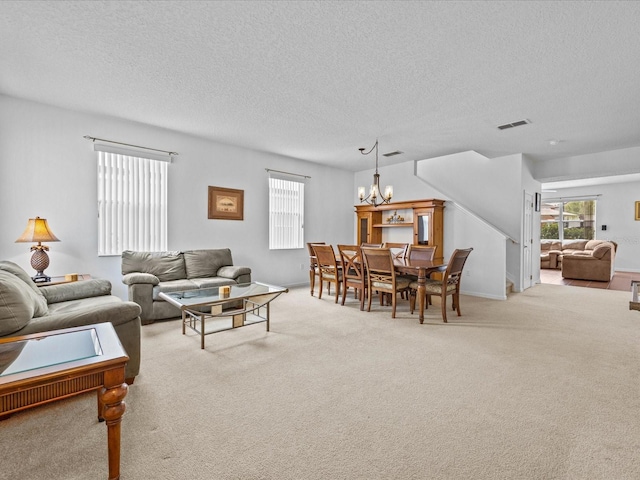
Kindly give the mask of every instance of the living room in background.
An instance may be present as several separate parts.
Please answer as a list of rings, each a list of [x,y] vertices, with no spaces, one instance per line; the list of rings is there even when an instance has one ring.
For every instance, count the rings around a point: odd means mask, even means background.
[[[269,174],[269,250],[304,248],[304,191],[305,181],[309,176],[289,173],[266,169]]]
[[[119,255],[125,250],[163,251],[167,249],[167,201],[168,195],[167,186],[168,166],[175,152],[164,152],[160,155],[110,145],[106,143],[115,143],[126,145],[119,142],[96,143],[94,138],[94,149],[98,154],[98,167],[97,171],[98,189],[98,256]],[[137,147],[148,150],[161,151],[144,147]]]
[[[562,198],[556,199],[545,199],[541,207],[541,239],[570,240],[576,239],[587,240],[592,240],[596,238],[596,197],[582,197],[573,199]]]

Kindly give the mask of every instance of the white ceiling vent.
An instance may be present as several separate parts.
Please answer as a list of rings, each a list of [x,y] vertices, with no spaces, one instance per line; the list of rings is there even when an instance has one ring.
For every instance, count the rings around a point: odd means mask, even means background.
[[[531,123],[531,121],[527,119],[526,119],[518,121],[501,125],[500,124],[497,128],[501,130],[507,129],[524,125]]]
[[[383,154],[383,156],[387,157],[391,157],[393,156],[402,154],[404,152],[398,151],[394,151],[387,153]]]

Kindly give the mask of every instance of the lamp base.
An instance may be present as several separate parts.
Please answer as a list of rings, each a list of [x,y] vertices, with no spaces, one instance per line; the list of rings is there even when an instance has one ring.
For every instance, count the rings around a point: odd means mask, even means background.
[[[49,259],[44,247],[37,246],[33,248],[34,252],[31,258],[31,265],[37,273],[36,276],[32,277],[32,280],[37,283],[50,282],[51,278],[42,272],[49,266]]]
[[[30,278],[36,283],[39,283],[50,282],[52,278],[46,275],[42,272],[38,272],[36,276]]]

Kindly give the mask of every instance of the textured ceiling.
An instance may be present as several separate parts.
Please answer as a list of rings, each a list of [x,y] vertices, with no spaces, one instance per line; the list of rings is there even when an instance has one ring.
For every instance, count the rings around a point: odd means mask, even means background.
[[[0,2],[0,93],[88,112],[111,115],[233,144],[354,170],[372,169],[372,157],[363,158],[357,150],[380,140],[380,153],[399,150],[405,153],[391,158],[380,157],[380,166],[474,149],[490,157],[522,152],[541,160],[639,146],[640,104],[640,33],[640,2],[554,1],[500,2],[332,1],[78,1],[4,1]],[[501,131],[496,126],[528,118],[529,125]],[[160,145],[156,148],[177,149],[172,145]]]

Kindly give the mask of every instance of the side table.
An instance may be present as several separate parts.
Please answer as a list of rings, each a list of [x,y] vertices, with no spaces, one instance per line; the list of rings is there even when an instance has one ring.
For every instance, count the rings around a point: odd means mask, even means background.
[[[97,389],[98,421],[105,421],[107,427],[109,480],[120,479],[120,452],[121,420],[126,408],[123,400],[127,393],[128,386],[125,382],[125,366],[129,358],[126,354],[111,323],[103,323],[87,326],[64,329],[17,337],[0,339],[0,419],[15,412]]]
[[[91,275],[87,274],[77,274],[77,280],[66,279],[68,277],[64,275],[60,276],[52,276],[50,282],[36,282],[37,287],[69,283],[91,279]]]

